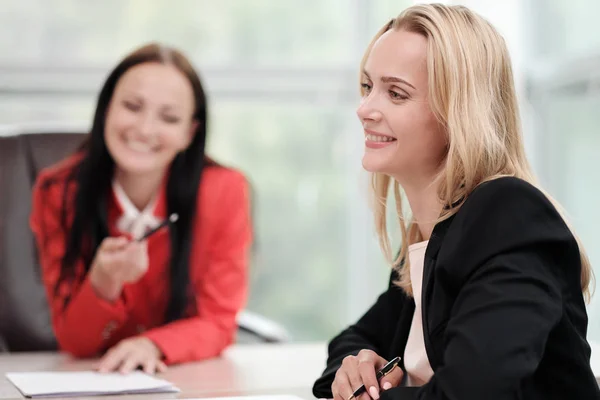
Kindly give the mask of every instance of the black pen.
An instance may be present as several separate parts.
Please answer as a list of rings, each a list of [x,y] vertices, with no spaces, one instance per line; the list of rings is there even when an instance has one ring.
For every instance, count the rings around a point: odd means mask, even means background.
[[[400,357],[396,357],[387,363],[381,370],[377,372],[376,376],[377,382],[382,378],[387,375],[396,367],[400,360]],[[356,398],[365,392],[366,388],[364,384],[355,390],[355,392],[346,400],[351,400]]]
[[[141,238],[137,239],[136,240],[136,241],[141,242],[168,225],[174,223],[178,220],[178,214],[176,213],[172,213],[171,215],[160,224],[158,226],[144,234]]]

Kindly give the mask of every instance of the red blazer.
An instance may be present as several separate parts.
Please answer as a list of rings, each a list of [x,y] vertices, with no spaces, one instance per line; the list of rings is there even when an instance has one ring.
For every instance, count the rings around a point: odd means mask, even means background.
[[[195,294],[196,303],[190,305],[186,318],[164,325],[164,316],[169,297],[170,239],[166,229],[148,238],[149,268],[144,277],[134,284],[125,285],[121,297],[113,303],[98,297],[85,274],[82,260],[76,268],[78,276],[73,282],[63,282],[56,292],[62,259],[65,252],[68,231],[63,228],[61,220],[66,179],[79,160],[80,156],[74,156],[40,172],[33,190],[33,206],[30,224],[36,238],[43,278],[51,311],[53,328],[61,349],[79,357],[94,357],[127,337],[142,335],[148,337],[160,348],[169,364],[205,359],[220,354],[234,339],[237,327],[236,316],[245,303],[247,292],[247,270],[251,240],[248,185],[243,175],[231,169],[215,166],[205,168],[200,186],[190,263],[190,284]],[[108,201],[108,223],[111,237],[121,235],[115,225],[123,211],[111,189]],[[161,219],[167,217],[165,188],[163,184],[156,203],[155,215]],[[68,197],[72,198],[75,183],[71,183]],[[66,297],[71,298],[65,308]],[[67,217],[71,222],[73,215]]]

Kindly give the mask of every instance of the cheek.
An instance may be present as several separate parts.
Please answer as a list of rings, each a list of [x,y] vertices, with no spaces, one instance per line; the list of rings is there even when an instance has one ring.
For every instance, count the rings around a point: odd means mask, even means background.
[[[179,127],[171,127],[163,130],[160,136],[160,143],[162,147],[170,153],[177,153],[186,149],[189,143],[189,133],[188,128],[184,128],[177,126]]]
[[[414,104],[414,106],[408,106],[398,110],[393,114],[391,128],[400,139],[418,146],[428,147],[434,142],[438,142],[444,138],[441,132],[441,127],[434,115],[426,105],[422,104]]]
[[[438,164],[445,155],[446,143],[446,138],[443,130],[433,114],[429,110],[424,107],[407,107],[402,110],[398,109],[388,120],[392,131],[398,139],[397,158],[398,163],[403,164],[420,165],[424,167],[429,164]]]
[[[135,124],[135,119],[128,113],[117,110],[110,110],[107,114],[105,121],[105,133],[107,136],[115,138],[123,131]]]
[[[431,113],[428,119],[424,123],[427,140],[426,145],[428,149],[428,152],[433,160],[440,161],[446,156],[448,142],[447,141],[447,135],[444,128],[437,120],[433,114]]]
[[[119,133],[121,130],[115,118],[111,116],[107,116],[105,122],[104,131],[104,135],[106,143],[110,146],[111,143],[116,143],[119,138]]]
[[[390,112],[387,119],[392,132],[397,138],[400,145],[398,149],[408,152],[412,152],[418,149],[422,145],[424,133],[427,128],[424,118],[419,109],[415,107],[405,106],[400,106]]]

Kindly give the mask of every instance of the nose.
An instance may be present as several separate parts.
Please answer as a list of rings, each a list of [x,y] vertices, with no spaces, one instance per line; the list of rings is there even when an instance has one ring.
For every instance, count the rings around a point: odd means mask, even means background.
[[[366,121],[376,122],[380,121],[382,117],[382,114],[379,108],[376,104],[375,98],[371,93],[363,98],[357,110],[357,115],[361,122],[368,122]]]
[[[146,112],[141,114],[137,126],[137,132],[140,138],[147,139],[152,138],[155,134],[155,129],[156,125],[153,117],[150,113]]]

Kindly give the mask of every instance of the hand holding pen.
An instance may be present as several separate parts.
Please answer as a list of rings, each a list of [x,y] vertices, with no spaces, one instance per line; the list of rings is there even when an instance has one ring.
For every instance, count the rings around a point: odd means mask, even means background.
[[[386,364],[377,372],[376,376],[376,380],[379,384],[382,378],[390,374],[397,366],[400,360],[400,357],[396,357]],[[367,382],[362,385],[353,392],[353,394],[346,400],[351,400],[355,399],[359,396],[367,391]],[[373,395],[375,394],[372,390],[371,388],[375,388],[377,386],[373,385],[368,387],[370,387],[370,394]],[[388,381],[389,385],[391,389],[391,385]]]
[[[147,239],[151,236],[163,229],[170,226],[176,222],[177,222],[178,218],[178,214],[176,213],[172,213],[172,214],[155,228],[149,231],[141,237],[136,239],[137,243],[143,241]]]
[[[171,214],[167,219],[141,237],[133,239],[124,236],[120,237],[108,237],[104,239],[96,251],[89,273],[90,282],[99,296],[109,301],[114,301],[120,296],[123,286],[128,283],[134,283],[144,276],[148,269],[149,263],[147,248],[147,239],[158,232],[176,222],[178,218],[177,214]]]
[[[381,390],[387,390],[399,385],[403,376],[403,371],[398,365],[401,358],[397,357],[389,362],[371,350],[362,350],[355,356],[347,356],[343,361],[341,366],[337,372],[332,387],[332,391],[334,399],[338,400],[367,400],[370,398],[374,400],[379,400]]]

